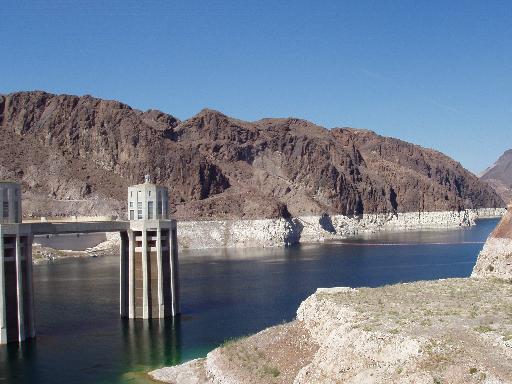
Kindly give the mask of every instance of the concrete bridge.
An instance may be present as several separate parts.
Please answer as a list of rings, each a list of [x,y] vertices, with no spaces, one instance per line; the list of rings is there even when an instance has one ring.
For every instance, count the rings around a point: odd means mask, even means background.
[[[122,221],[58,222],[22,223],[21,189],[18,183],[0,182],[0,344],[18,342],[35,337],[34,300],[32,269],[32,246],[34,235],[106,232],[120,232],[120,317],[146,319],[171,317],[179,314],[179,287],[176,221],[168,219],[168,189],[152,184],[147,176],[145,183],[133,186],[128,188],[128,216],[130,220]]]

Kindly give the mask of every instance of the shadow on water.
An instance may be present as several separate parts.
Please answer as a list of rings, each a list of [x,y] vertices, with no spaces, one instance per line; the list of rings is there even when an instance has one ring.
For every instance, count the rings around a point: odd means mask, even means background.
[[[111,358],[121,357],[114,370],[107,359],[94,360],[90,358],[91,352],[94,356],[94,348],[90,345],[85,344],[83,350],[76,350],[77,357],[85,363],[76,367],[69,367],[69,372],[62,376],[61,371],[66,371],[66,361],[62,362],[64,366],[54,370],[52,374],[40,370],[32,363],[39,359],[45,360],[43,356],[38,356],[40,349],[44,349],[47,341],[44,337],[42,343],[35,339],[19,345],[15,343],[0,347],[0,360],[2,364],[0,370],[0,383],[32,383],[49,382],[56,383],[85,382],[104,383],[140,383],[153,382],[146,377],[148,371],[157,367],[172,365],[182,362],[181,345],[181,316],[175,319],[155,320],[132,320],[124,319],[119,321],[120,336],[119,355]],[[101,350],[105,346],[97,345],[97,350]],[[95,374],[99,371],[103,373],[99,377]]]
[[[27,372],[26,376],[20,373],[24,366],[23,361],[31,361],[37,358],[37,340],[33,339],[21,344],[14,343],[2,346],[0,346],[0,362],[2,363],[0,366],[0,383],[8,382],[7,383],[29,382],[33,383],[37,382],[37,375],[32,371]]]

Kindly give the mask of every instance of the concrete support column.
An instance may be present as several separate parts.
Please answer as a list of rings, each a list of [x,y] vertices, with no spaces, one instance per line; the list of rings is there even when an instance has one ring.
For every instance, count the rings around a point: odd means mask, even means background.
[[[34,308],[33,285],[33,271],[32,252],[33,236],[31,233],[27,238],[26,247],[26,251],[25,255],[27,262],[26,261],[27,275],[28,301],[28,314],[29,322],[28,337],[31,338],[35,337],[35,319]]]
[[[128,314],[128,267],[128,246],[129,248],[128,240],[128,236],[126,232],[120,232],[120,256],[119,254],[120,260],[120,313],[121,317],[126,317]]]
[[[163,289],[163,281],[162,258],[162,245],[161,228],[157,228],[157,238],[156,242],[157,254],[157,277],[158,283],[157,281],[158,293],[158,318],[165,318],[165,309]]]
[[[134,258],[135,252],[135,241],[134,234],[132,230],[128,230],[128,292],[128,318],[135,318],[135,264]]]
[[[132,222],[127,233],[128,241],[128,270],[127,274],[128,294],[128,306],[127,317],[132,318],[140,318],[145,319],[170,317],[179,314],[179,288],[178,265],[178,253],[175,221],[167,220],[156,220],[143,222]]]
[[[170,273],[171,295],[171,306],[172,304],[171,312],[172,316],[176,316],[180,313],[179,294],[178,256],[177,232],[176,228],[169,229],[169,244],[170,266]]]
[[[4,261],[4,240],[2,228],[0,224],[0,344],[7,344],[7,335],[6,312],[5,284]]]
[[[26,337],[25,332],[25,325],[24,302],[23,276],[22,265],[21,240],[19,233],[16,234],[15,252],[16,274],[17,299],[18,307],[18,340],[21,341],[25,340]]]
[[[149,319],[148,294],[149,283],[150,285],[148,270],[148,259],[147,236],[147,230],[143,227],[142,234],[142,270],[143,306],[143,319]]]

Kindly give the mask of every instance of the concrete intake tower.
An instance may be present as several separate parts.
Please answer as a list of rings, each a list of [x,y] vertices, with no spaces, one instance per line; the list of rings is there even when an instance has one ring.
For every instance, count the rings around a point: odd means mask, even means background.
[[[128,187],[128,220],[103,221],[38,222],[22,223],[22,212],[21,189],[19,184],[10,182],[0,182],[0,344],[22,341],[35,336],[34,304],[34,295],[32,271],[32,246],[34,235],[50,235],[76,233],[109,232],[118,232],[120,236],[120,316],[127,318],[164,318],[178,315],[180,311],[179,302],[178,251],[176,221],[168,219],[168,193],[166,188],[151,183],[147,175],[145,183]]]

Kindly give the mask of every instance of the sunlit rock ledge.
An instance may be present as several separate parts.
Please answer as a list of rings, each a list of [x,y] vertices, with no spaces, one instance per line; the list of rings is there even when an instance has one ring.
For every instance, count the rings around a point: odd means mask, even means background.
[[[253,336],[226,343],[208,354],[205,359],[199,359],[179,366],[163,368],[150,373],[152,378],[169,383],[239,383],[263,384],[274,383],[314,384],[345,383],[488,383],[512,383],[512,323],[510,316],[512,305],[512,285],[504,280],[474,279],[449,279],[437,281],[411,283],[376,288],[319,290],[302,303],[297,312],[297,321],[269,328]]]
[[[508,212],[485,244],[473,273],[474,278],[437,280],[394,285],[377,288],[320,288],[299,306],[296,321],[269,328],[253,336],[228,342],[208,354],[206,358],[192,361],[179,366],[162,368],[150,373],[151,378],[168,383],[193,384],[237,384],[281,383],[310,384],[359,383],[415,383],[420,384],[443,383],[464,384],[468,383],[503,384],[512,382],[512,270],[510,260],[512,253],[512,214]]]

